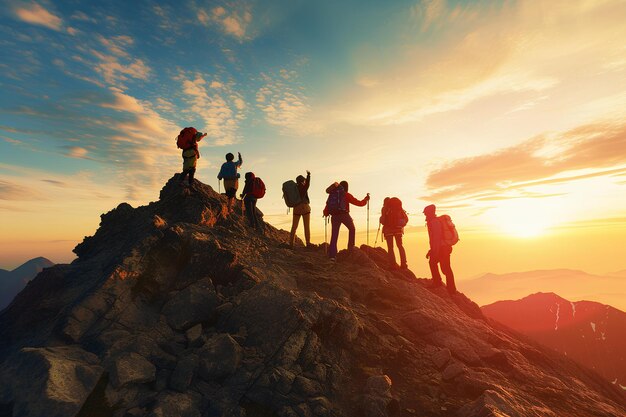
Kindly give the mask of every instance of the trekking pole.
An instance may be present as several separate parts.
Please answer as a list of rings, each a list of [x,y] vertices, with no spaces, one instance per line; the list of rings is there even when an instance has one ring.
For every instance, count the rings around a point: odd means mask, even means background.
[[[367,235],[366,233],[367,239],[367,244],[369,247],[369,231],[370,213],[370,202],[368,198],[367,205]]]
[[[325,216],[324,219],[325,240],[324,243],[326,253],[328,252],[327,235],[327,229],[328,217]]]
[[[377,244],[378,235],[379,237],[380,228],[381,224],[379,220],[379,224],[376,237],[375,242],[375,248]]]

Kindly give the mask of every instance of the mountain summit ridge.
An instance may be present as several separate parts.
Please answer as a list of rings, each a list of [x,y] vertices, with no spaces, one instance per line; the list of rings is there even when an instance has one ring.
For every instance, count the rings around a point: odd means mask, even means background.
[[[0,316],[0,415],[13,417],[176,416],[191,417],[228,416],[298,417],[315,416],[556,416],[565,415],[610,416],[624,414],[624,394],[596,374],[563,357],[488,324],[477,305],[459,293],[451,297],[443,288],[427,289],[429,281],[417,279],[410,271],[389,271],[385,250],[368,247],[340,252],[336,265],[328,260],[322,248],[306,249],[299,241],[295,251],[288,249],[289,233],[267,224],[262,232],[249,228],[240,212],[227,214],[226,198],[198,181],[193,188],[181,186],[175,176],[163,188],[158,201],[136,208],[124,203],[102,216],[99,229],[75,248],[77,261],[45,270],[23,290]]]

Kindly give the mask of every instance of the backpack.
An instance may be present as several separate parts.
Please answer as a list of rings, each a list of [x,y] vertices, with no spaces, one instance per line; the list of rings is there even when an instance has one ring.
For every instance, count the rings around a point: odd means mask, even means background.
[[[194,147],[195,137],[198,132],[195,128],[191,127],[186,127],[182,129],[177,138],[177,147],[184,150],[189,149]]]
[[[335,183],[326,189],[329,194],[326,203],[326,207],[325,212],[331,215],[347,212],[348,208],[348,204],[345,191],[343,187]]]
[[[303,200],[301,196],[296,181],[290,180],[283,183],[282,188],[283,194],[283,198],[287,207],[295,207],[303,202]]]
[[[443,240],[446,245],[451,246],[455,245],[459,241],[459,237],[456,228],[449,215],[442,215],[437,217],[442,225],[443,233]]]
[[[402,228],[408,223],[408,217],[406,213],[403,209],[401,200],[396,197],[388,199],[383,208],[384,214],[381,219],[381,223],[386,226]]]
[[[263,198],[266,192],[266,188],[264,183],[261,179],[261,178],[255,176],[254,178],[253,176],[253,181],[251,189],[251,195],[258,199]]]

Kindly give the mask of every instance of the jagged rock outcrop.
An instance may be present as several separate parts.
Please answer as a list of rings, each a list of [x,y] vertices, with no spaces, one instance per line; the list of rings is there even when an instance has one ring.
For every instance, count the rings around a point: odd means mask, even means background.
[[[326,259],[323,248],[288,250],[288,233],[267,225],[262,232],[248,228],[240,212],[227,215],[224,198],[200,182],[191,190],[173,179],[166,184],[158,201],[135,209],[124,203],[103,216],[99,230],[74,249],[79,257],[74,263],[47,269],[24,289],[0,318],[0,416],[39,416],[38,410],[23,408],[28,395],[38,395],[60,417],[78,416],[289,417],[328,416],[612,416],[624,414],[624,394],[599,376],[554,353],[495,328],[484,320],[479,308],[461,294],[450,296],[441,288],[430,290],[409,271],[387,271],[384,250],[365,247],[341,253],[336,265]],[[75,395],[42,388],[28,394],[26,384],[45,388],[65,375],[77,387]],[[41,366],[31,373],[31,355],[42,363],[71,362],[65,366]]]

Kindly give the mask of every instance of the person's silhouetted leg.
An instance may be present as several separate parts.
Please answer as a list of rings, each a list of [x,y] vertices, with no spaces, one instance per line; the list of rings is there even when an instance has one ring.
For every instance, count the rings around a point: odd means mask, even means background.
[[[355,245],[355,235],[356,233],[354,223],[352,217],[348,214],[350,213],[344,213],[341,215],[342,221],[342,222],[347,228],[349,232],[348,246],[348,250],[352,249]]]
[[[400,257],[400,267],[404,269],[408,268],[406,254],[405,248],[403,246],[403,242],[402,235],[396,235],[395,238],[399,253]],[[395,261],[395,255],[394,257],[394,263]]]
[[[442,279],[439,271],[438,260],[432,258],[432,255],[429,261],[429,266],[430,268],[433,281],[433,285],[437,286],[442,284]]]
[[[294,214],[293,217],[292,222],[292,226],[290,234],[290,245],[293,249],[295,238],[296,233],[300,219],[300,215],[298,215]]]
[[[455,283],[454,276],[453,272],[451,268],[450,259],[452,248],[442,249],[440,258],[441,270],[446,277],[446,285],[449,292],[454,293],[456,292],[456,288]]]
[[[328,251],[329,258],[335,259],[337,254],[337,244],[340,227],[342,222],[338,215],[332,215],[331,218],[331,237],[329,246]]]
[[[309,213],[302,215],[303,217],[303,221],[305,234],[305,238],[306,244],[307,246],[311,245],[310,236],[310,213]]]
[[[244,198],[244,202],[246,213],[250,226],[255,227],[253,228],[258,228],[258,221],[256,211],[256,198],[247,196]]]
[[[390,236],[385,236],[386,244],[387,242],[388,251],[389,263],[392,268],[396,268],[397,267],[395,258],[394,247],[393,236],[389,235]]]
[[[196,168],[194,167],[189,170],[189,185],[193,185]]]

